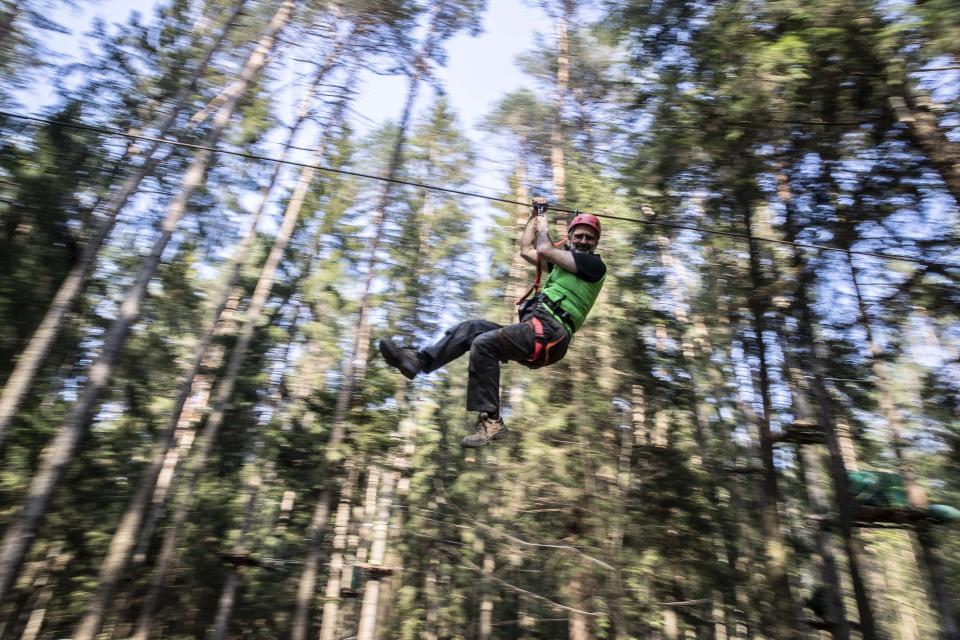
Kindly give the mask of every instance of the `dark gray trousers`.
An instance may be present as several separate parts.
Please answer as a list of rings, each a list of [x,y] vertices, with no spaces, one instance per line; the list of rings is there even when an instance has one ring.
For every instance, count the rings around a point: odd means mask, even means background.
[[[421,371],[428,373],[440,368],[470,351],[467,399],[467,410],[498,414],[500,406],[499,393],[500,363],[512,360],[534,368],[544,366],[542,356],[537,363],[527,363],[528,359],[535,349],[536,341],[535,330],[529,319],[535,315],[542,323],[544,335],[544,349],[549,345],[547,365],[563,359],[571,339],[564,327],[546,311],[535,307],[531,312],[525,314],[519,323],[504,326],[485,320],[468,320],[451,327],[438,342],[421,350],[428,360]]]

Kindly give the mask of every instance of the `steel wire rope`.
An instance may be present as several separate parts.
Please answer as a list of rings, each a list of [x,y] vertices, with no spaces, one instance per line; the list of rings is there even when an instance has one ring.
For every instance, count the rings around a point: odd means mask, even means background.
[[[249,159],[285,164],[356,177],[387,182],[519,206],[529,206],[529,203],[407,180],[330,167],[323,165],[272,157],[259,154],[209,146],[160,137],[136,134],[105,127],[63,121],[0,110],[0,116],[91,131],[99,133],[205,151]],[[703,227],[610,214],[550,205],[550,210],[570,214],[590,213],[600,218],[673,229],[694,231],[700,233],[734,238],[751,242],[766,242],[822,252],[832,252],[913,263],[942,270],[960,268],[960,265],[946,264],[909,256],[848,249],[820,244],[792,241],[740,232],[709,229]]]

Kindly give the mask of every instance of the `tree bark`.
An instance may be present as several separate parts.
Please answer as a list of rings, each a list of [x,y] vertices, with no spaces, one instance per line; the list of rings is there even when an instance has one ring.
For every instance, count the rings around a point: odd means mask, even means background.
[[[501,316],[500,324],[510,324],[516,316],[517,308],[516,302],[525,292],[525,283],[527,270],[525,261],[519,253],[519,238],[527,223],[529,210],[525,205],[517,205],[515,209],[514,228],[516,235],[516,250],[512,259],[507,283],[505,287],[504,310]],[[514,169],[514,181],[516,185],[515,198],[520,202],[528,201],[530,197],[525,185],[527,170],[525,156],[521,153],[517,157]],[[527,141],[521,138],[517,143],[520,150],[524,149]]]
[[[403,151],[421,81],[429,72],[427,57],[435,43],[437,23],[445,6],[445,2],[437,2],[434,7],[423,44],[413,60],[407,95],[398,125],[397,135],[388,164],[386,175],[369,225],[373,230],[366,252],[367,272],[364,277],[362,292],[360,299],[357,326],[351,351],[343,368],[343,380],[337,395],[328,453],[328,460],[337,462],[343,455],[338,449],[346,433],[346,420],[356,382],[365,376],[370,343],[369,308],[378,252],[383,233],[386,209],[390,201],[393,183],[401,168]]]
[[[879,637],[872,606],[863,577],[863,565],[861,553],[853,537],[853,506],[848,487],[848,480],[841,445],[833,419],[834,413],[830,396],[824,384],[824,379],[828,374],[813,333],[815,320],[808,297],[808,281],[812,277],[805,265],[801,254],[795,248],[793,269],[797,274],[797,283],[794,294],[794,306],[798,315],[798,334],[799,346],[804,357],[800,358],[801,366],[810,373],[809,386],[815,419],[819,428],[825,435],[828,453],[828,469],[833,485],[838,516],[838,526],[848,560],[850,575],[858,608],[861,634],[865,640],[875,640]],[[790,241],[796,240],[791,207],[787,206],[787,236]],[[842,619],[838,628],[845,629],[849,626]]]
[[[5,383],[0,399],[0,450],[12,420],[19,408],[39,369],[60,331],[65,317],[76,301],[86,284],[100,250],[113,228],[118,215],[138,188],[144,178],[152,174],[162,159],[156,154],[162,143],[152,142],[142,154],[145,160],[123,182],[104,206],[102,214],[94,226],[91,236],[70,271],[61,283],[40,323],[16,361],[16,365]],[[247,0],[238,0],[219,36],[209,49],[187,83],[176,95],[168,113],[157,125],[156,137],[166,137],[174,126],[179,115],[189,104],[189,100],[196,84],[206,71],[210,61],[223,42],[232,24],[240,13]],[[209,137],[216,143],[216,137]]]
[[[399,474],[391,469],[383,474],[379,495],[377,511],[372,533],[372,541],[369,557],[369,563],[374,567],[379,567],[383,565],[385,560],[387,547],[390,517],[394,494]],[[357,640],[374,640],[377,623],[377,614],[382,577],[376,577],[367,580],[364,585],[362,605],[360,611],[358,632],[356,636]]]
[[[892,68],[892,63],[888,68],[891,95],[888,100],[891,110],[898,121],[905,125],[911,139],[929,161],[940,176],[947,190],[952,196],[955,202],[960,206],[960,144],[949,139],[940,124],[939,119],[928,98],[917,94],[901,70]]]
[[[236,599],[236,592],[239,585],[240,567],[233,567],[228,573],[225,583],[221,591],[212,631],[209,636],[211,640],[224,640]],[[237,540],[232,549],[233,554],[239,554],[247,552],[247,543],[254,520],[255,509],[258,501],[262,482],[261,474],[257,467],[259,463],[255,460],[253,464],[253,471],[247,483],[247,501],[241,530]]]
[[[795,621],[799,616],[790,591],[787,563],[787,552],[780,523],[779,508],[780,495],[773,455],[773,441],[770,429],[770,417],[773,411],[770,393],[770,379],[767,361],[767,349],[764,341],[767,308],[766,297],[760,292],[763,285],[763,275],[757,244],[752,240],[754,224],[751,208],[755,205],[756,199],[744,197],[741,202],[745,212],[745,228],[750,238],[750,284],[751,290],[749,302],[758,363],[758,371],[763,414],[758,417],[760,456],[763,467],[762,485],[763,497],[761,508],[761,532],[766,543],[765,556],[768,578],[773,591],[773,609],[766,618],[765,622],[777,638],[795,638],[799,631]]]
[[[936,544],[932,533],[925,524],[919,524],[916,530],[918,540],[922,553],[938,614],[941,640],[960,640],[960,633],[950,605],[950,599],[947,592],[947,584],[946,575],[942,564],[936,554]]]
[[[557,39],[557,72],[555,80],[555,108],[550,137],[551,147],[551,164],[553,176],[553,194],[556,202],[563,203],[566,198],[566,182],[563,125],[564,127],[564,105],[568,91],[569,81],[569,41],[567,29],[574,10],[573,0],[562,0],[562,6],[557,18],[555,26]],[[563,237],[567,234],[563,219],[557,218],[558,233]]]
[[[342,486],[334,523],[334,535],[329,565],[329,575],[324,594],[323,610],[319,640],[335,640],[336,636],[339,605],[341,594],[341,581],[344,564],[344,554],[347,542],[353,496],[359,473],[359,464],[348,458],[344,465],[345,478]]]

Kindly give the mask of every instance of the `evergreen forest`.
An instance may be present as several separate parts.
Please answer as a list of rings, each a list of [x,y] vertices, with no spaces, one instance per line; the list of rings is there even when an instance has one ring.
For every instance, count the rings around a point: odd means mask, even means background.
[[[475,130],[457,113],[446,82],[451,42],[483,33],[490,8],[481,0],[157,0],[152,9],[96,21],[77,59],[59,57],[50,43],[71,33],[58,17],[84,0],[1,0],[0,22],[0,639],[639,640],[960,640],[960,4],[955,0],[520,0],[542,16],[515,62],[526,84],[491,100]],[[425,346],[458,321],[475,317],[510,325],[535,271],[519,257],[520,238],[537,195],[547,198],[552,239],[561,240],[574,213],[595,213],[603,225],[598,251],[608,270],[600,297],[564,359],[544,369],[504,364],[499,389],[508,437],[476,450],[460,447],[477,417],[465,409],[468,357],[410,381],[383,361],[378,341]],[[364,121],[364,87],[378,77],[401,89],[375,97],[393,116]],[[52,78],[53,101],[36,107],[37,78]]]

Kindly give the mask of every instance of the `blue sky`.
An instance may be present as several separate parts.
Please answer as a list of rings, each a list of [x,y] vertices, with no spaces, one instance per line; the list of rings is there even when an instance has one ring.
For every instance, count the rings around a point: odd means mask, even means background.
[[[465,125],[470,128],[478,122],[500,96],[529,83],[513,63],[516,55],[530,46],[535,30],[550,32],[551,24],[540,10],[518,0],[489,0],[484,18],[484,32],[477,36],[458,35],[447,43],[448,66],[436,72],[448,92],[449,100]],[[157,0],[108,0],[101,2],[83,3],[77,8],[61,7],[53,18],[72,31],[69,35],[57,35],[47,38],[47,45],[64,57],[59,62],[67,62],[80,56],[85,40],[84,35],[96,17],[112,22],[123,21],[134,10],[150,17]],[[378,123],[398,116],[399,106],[406,91],[406,80],[399,77],[368,77],[364,83],[363,94],[355,109],[367,118]],[[53,101],[55,97],[46,81],[40,81],[31,88],[23,98],[30,110],[36,112]],[[384,100],[383,95],[397,98]],[[360,121],[361,129],[368,128]]]
[[[552,40],[552,23],[540,9],[520,0],[488,0],[483,19],[483,30],[478,36],[458,35],[446,43],[447,66],[434,71],[463,127],[463,132],[474,141],[478,155],[469,186],[470,190],[490,195],[500,195],[505,185],[506,150],[497,148],[489,135],[476,131],[475,126],[502,95],[532,83],[518,70],[515,60],[518,54],[530,48],[538,31]],[[80,59],[84,48],[93,49],[93,45],[85,35],[97,17],[110,24],[124,22],[134,10],[151,19],[157,0],[103,0],[99,2],[82,2],[76,7],[60,6],[52,18],[68,29],[70,34],[45,34],[45,44],[60,56],[53,63],[64,64]],[[355,129],[361,134],[386,121],[398,119],[407,90],[407,79],[399,76],[387,77],[368,73],[363,80],[360,97],[353,107]],[[56,100],[49,78],[41,78],[20,95],[27,112],[39,113]],[[479,232],[491,212],[486,202],[474,200],[471,205],[477,207]],[[432,98],[432,92],[424,88],[419,95],[418,107],[423,108]],[[292,81],[298,70],[295,66],[280,74],[289,74]],[[292,105],[278,107],[281,113],[292,110]]]

